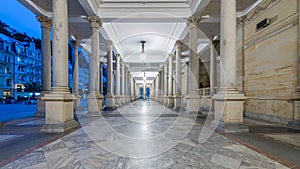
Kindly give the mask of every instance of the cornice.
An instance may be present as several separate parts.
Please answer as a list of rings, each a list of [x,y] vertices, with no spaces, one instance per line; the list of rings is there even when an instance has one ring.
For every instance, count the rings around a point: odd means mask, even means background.
[[[263,1],[248,13],[244,16],[244,21],[248,21],[252,20],[252,19],[260,14],[275,3],[276,2],[281,1],[279,0],[265,0]]]

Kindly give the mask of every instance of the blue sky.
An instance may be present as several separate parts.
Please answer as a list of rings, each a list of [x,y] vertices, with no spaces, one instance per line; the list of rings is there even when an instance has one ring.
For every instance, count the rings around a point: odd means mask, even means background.
[[[0,20],[5,23],[9,25],[13,28],[21,32],[26,32],[28,36],[37,38],[41,38],[41,32],[40,23],[36,20],[35,15],[16,0],[0,0]]]

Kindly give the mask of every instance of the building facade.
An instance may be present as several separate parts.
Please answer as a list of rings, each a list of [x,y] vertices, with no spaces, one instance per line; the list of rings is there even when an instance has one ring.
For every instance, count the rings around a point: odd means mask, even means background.
[[[34,42],[31,41],[27,42],[21,42],[14,39],[6,36],[0,33],[0,63],[1,61],[0,70],[0,77],[1,75],[0,84],[0,98],[3,99],[8,96],[12,96],[16,99],[19,99],[23,97],[27,97],[30,93],[25,92],[25,84],[31,82],[41,83],[41,51],[36,47]]]

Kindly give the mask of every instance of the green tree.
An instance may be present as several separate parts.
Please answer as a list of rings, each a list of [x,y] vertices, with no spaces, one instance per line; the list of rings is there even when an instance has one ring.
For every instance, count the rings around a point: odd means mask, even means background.
[[[32,92],[33,94],[37,92],[41,92],[41,84],[38,82],[33,82],[30,81],[26,82],[24,86],[25,86],[25,90],[23,91],[28,92]]]

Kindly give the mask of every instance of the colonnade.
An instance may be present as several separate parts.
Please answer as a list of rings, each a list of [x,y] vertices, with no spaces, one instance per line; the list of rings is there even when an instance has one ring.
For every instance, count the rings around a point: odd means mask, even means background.
[[[46,112],[46,123],[42,129],[45,132],[63,132],[78,125],[74,120],[74,107],[80,107],[78,88],[78,42],[74,42],[74,50],[75,56],[73,66],[73,90],[71,94],[68,88],[68,27],[67,0],[53,1],[53,13],[52,24],[49,18],[45,17],[38,17],[43,31],[42,38],[42,57],[43,67],[42,74],[43,90],[41,99],[39,101],[38,111],[42,111]],[[218,93],[215,93],[214,88],[216,84],[216,60],[212,43],[210,44],[211,48],[211,61],[210,71],[211,75],[210,92],[213,96],[214,104],[214,115],[215,119],[212,123],[225,132],[247,131],[248,130],[243,123],[243,102],[246,98],[244,94],[238,93],[236,85],[236,17],[236,1],[229,1],[221,0],[221,62],[223,72],[220,72],[221,82]],[[167,63],[163,64],[160,71],[153,84],[155,90],[153,98],[169,107],[179,108],[184,107],[190,112],[199,112],[201,97],[199,93],[199,60],[197,48],[197,27],[199,18],[193,16],[188,19],[189,33],[189,64],[188,78],[187,82],[182,82],[181,57],[183,43],[179,40],[175,43],[176,53],[169,55]],[[125,63],[121,61],[121,56],[116,54],[116,72],[113,71],[113,41],[107,40],[107,65],[108,77],[106,101],[105,108],[112,109],[135,99],[136,84]],[[99,88],[100,84],[99,55],[99,29],[102,25],[102,22],[98,16],[90,16],[88,19],[90,23],[92,32],[91,41],[90,71],[89,80],[88,114],[100,113],[102,110],[102,104],[103,96]],[[53,82],[51,88],[51,70],[50,47],[50,27],[53,23],[52,38],[53,42],[52,71]],[[183,98],[181,88],[183,83],[187,83],[188,91],[185,97],[186,101],[186,106],[183,105]],[[173,73],[173,62],[175,56],[175,76]],[[114,75],[116,75],[116,88],[114,88]]]

